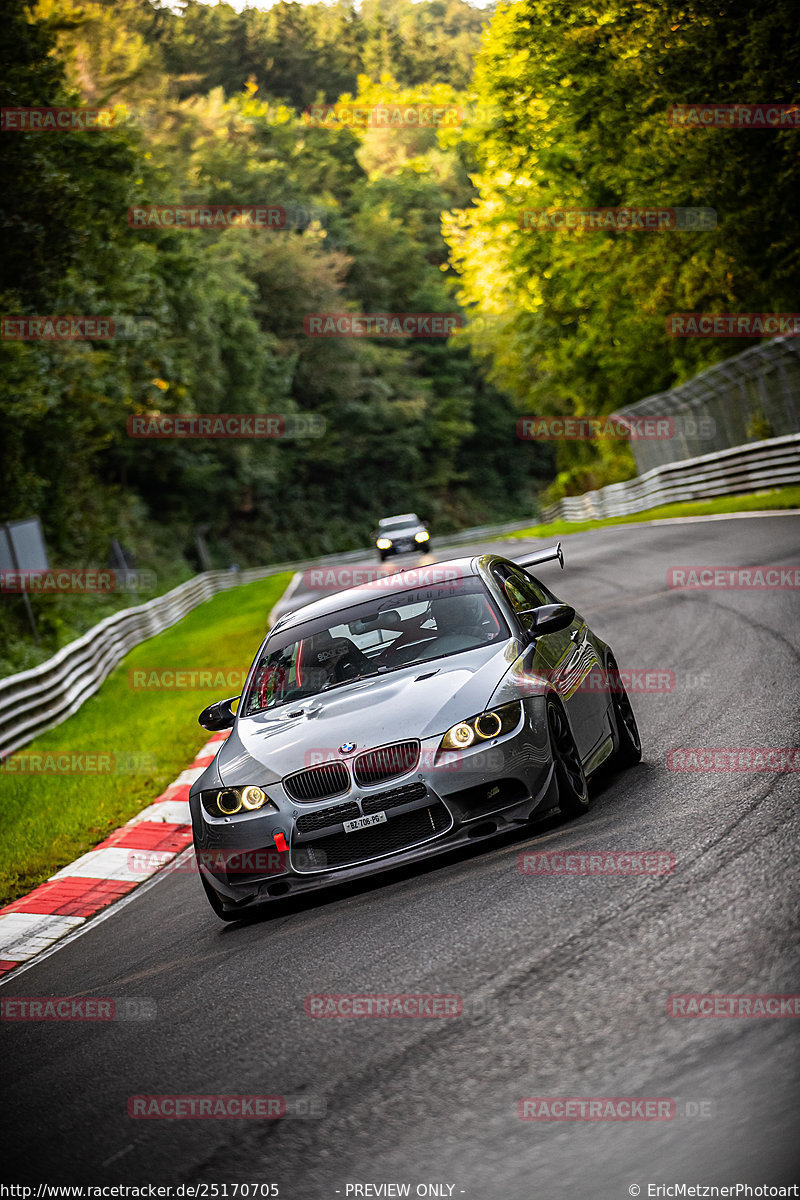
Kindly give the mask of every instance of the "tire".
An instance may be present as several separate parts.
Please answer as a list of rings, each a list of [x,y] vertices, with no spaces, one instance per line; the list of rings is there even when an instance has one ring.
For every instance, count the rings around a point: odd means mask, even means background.
[[[619,670],[615,660],[609,658],[607,668],[612,700],[612,706],[617,735],[617,747],[610,761],[614,767],[623,768],[633,766],[640,762],[642,757],[641,740],[637,724],[630,701],[619,674]]]
[[[564,710],[560,704],[553,700],[547,700],[547,722],[558,792],[558,805],[562,813],[568,817],[580,816],[587,812],[591,803],[586,775]]]

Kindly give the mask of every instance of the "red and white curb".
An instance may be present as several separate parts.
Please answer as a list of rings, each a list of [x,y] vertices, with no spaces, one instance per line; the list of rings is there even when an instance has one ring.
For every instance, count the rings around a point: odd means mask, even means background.
[[[198,753],[193,762],[156,800],[94,848],[55,874],[43,884],[0,910],[0,977],[27,962],[108,906],[126,895],[178,856],[193,839],[188,799],[190,787],[212,761],[227,735],[225,731],[214,735]],[[147,865],[138,860],[134,869],[131,863],[131,851],[147,851]]]

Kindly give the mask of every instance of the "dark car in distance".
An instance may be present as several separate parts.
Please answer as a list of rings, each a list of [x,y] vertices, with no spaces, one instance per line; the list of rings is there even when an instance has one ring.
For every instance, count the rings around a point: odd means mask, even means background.
[[[374,535],[381,562],[391,555],[403,553],[423,553],[431,550],[430,534],[425,524],[414,513],[410,513],[381,519]]]

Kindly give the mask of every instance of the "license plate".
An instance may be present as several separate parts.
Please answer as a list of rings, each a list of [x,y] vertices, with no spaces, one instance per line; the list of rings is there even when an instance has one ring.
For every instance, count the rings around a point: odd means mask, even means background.
[[[385,811],[381,811],[376,813],[345,821],[343,824],[344,831],[349,833],[354,831],[386,822],[387,818]]]

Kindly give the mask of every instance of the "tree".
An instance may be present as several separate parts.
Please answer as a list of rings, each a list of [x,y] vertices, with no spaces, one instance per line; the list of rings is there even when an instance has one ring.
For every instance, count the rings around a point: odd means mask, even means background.
[[[762,100],[766,94],[792,99],[796,86],[791,48],[798,48],[798,32],[789,3],[780,2],[756,16],[739,0],[724,5],[703,0],[677,16],[654,1],[605,0],[600,9],[583,3],[558,10],[540,0],[523,0],[498,10],[476,69],[478,104],[497,115],[488,126],[468,132],[477,163],[478,203],[452,217],[447,234],[462,281],[460,300],[488,315],[512,314],[490,349],[493,380],[516,396],[520,409],[543,412],[607,413],[688,377],[701,367],[742,348],[740,343],[670,339],[664,321],[674,311],[791,311],[798,283],[796,242],[780,217],[798,191],[798,163],[791,132],[687,131],[668,126],[667,106],[706,98],[717,102]],[[714,207],[718,228],[705,232],[643,233],[519,228],[521,211],[622,205],[650,207]],[[613,444],[592,448],[573,444],[560,446],[561,487],[579,491],[633,472],[632,457]]]

